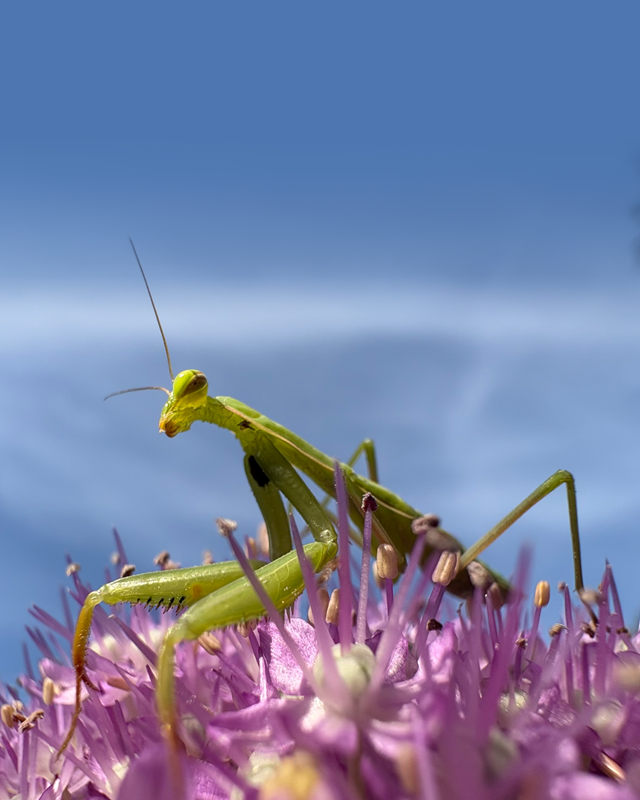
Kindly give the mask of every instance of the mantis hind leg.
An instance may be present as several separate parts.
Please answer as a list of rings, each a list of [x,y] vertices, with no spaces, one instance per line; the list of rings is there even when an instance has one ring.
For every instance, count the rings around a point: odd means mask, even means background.
[[[352,469],[360,457],[364,454],[367,467],[367,477],[375,483],[379,483],[378,474],[377,458],[375,444],[372,439],[366,438],[360,443],[351,456],[346,462],[342,462],[341,466]],[[334,498],[329,494],[325,494],[320,501],[320,504],[323,509],[327,509],[329,504]],[[361,537],[358,528],[351,526],[351,537],[359,544],[361,544]],[[334,523],[336,522],[335,515],[327,510],[327,513]],[[308,529],[304,529],[300,532],[303,537],[308,531]],[[361,498],[359,496],[355,501],[358,506]],[[364,489],[360,494],[364,494]]]
[[[538,487],[526,498],[471,547],[462,554],[460,565],[460,570],[466,569],[471,562],[476,560],[480,554],[525,513],[545,497],[563,484],[566,485],[573,555],[575,586],[578,592],[584,587],[583,580],[580,540],[579,536],[577,510],[575,482],[572,474],[565,470],[558,470]]]
[[[375,483],[379,483],[378,474],[377,458],[374,441],[366,437],[358,446],[350,458],[346,463],[348,467],[353,467],[363,453],[364,454],[367,466],[368,478]]]

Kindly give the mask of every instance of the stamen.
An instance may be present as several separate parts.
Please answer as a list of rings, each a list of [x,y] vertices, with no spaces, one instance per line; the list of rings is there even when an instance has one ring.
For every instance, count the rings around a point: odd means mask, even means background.
[[[378,547],[376,555],[376,566],[377,574],[383,585],[386,594],[387,614],[391,614],[393,603],[393,582],[399,574],[398,567],[397,553],[394,547],[388,543],[383,543]]]
[[[228,529],[228,538],[233,552],[242,567],[247,579],[254,589],[269,616],[278,629],[280,634],[289,648],[303,674],[314,690],[318,688],[312,673],[302,655],[299,648],[286,629],[281,616],[272,600],[267,593],[251,567],[242,549],[234,538],[232,529]]]
[[[408,794],[412,796],[417,796],[420,788],[420,780],[416,748],[410,742],[404,742],[398,748],[395,754],[394,763],[403,787]]]
[[[257,559],[258,555],[256,540],[252,537],[247,536],[245,539],[245,553],[249,559]]]
[[[421,534],[427,535],[431,529],[439,528],[440,524],[440,517],[434,514],[427,514],[412,521],[411,526],[413,533],[417,536]]]
[[[340,617],[340,588],[336,588],[332,592],[326,612],[325,617],[325,621],[330,624],[338,625]]]
[[[36,727],[36,723],[46,715],[43,709],[35,709],[32,713],[21,722],[18,728],[18,733],[23,733]]]
[[[621,784],[626,783],[626,776],[625,772],[620,765],[607,755],[604,753],[600,753],[597,759],[595,759],[596,764],[603,774]]]
[[[366,493],[363,497],[361,509],[365,511],[365,517],[363,529],[362,559],[356,630],[356,643],[363,644],[366,637],[366,614],[370,573],[372,525],[372,515],[378,507],[377,502],[371,493]]]
[[[266,557],[268,560],[269,554],[269,549],[270,545],[268,531],[266,524],[263,521],[259,526],[257,532],[257,546],[259,557]]]
[[[225,538],[229,538],[231,534],[235,532],[238,526],[237,522],[233,520],[225,518],[217,518],[215,521],[216,525],[221,536]]]
[[[547,606],[550,600],[550,584],[546,581],[539,581],[535,588],[534,597],[534,611],[532,625],[529,633],[528,642],[531,646],[531,652],[529,658],[530,662],[534,660],[537,637],[541,613],[541,609]]]
[[[42,698],[44,703],[49,706],[52,705],[55,698],[60,692],[60,687],[48,676],[43,679],[42,694]]]
[[[347,511],[349,503],[343,476],[339,462],[335,460],[334,467],[334,476],[338,509],[338,551],[340,555],[338,568],[339,582],[342,594],[342,601],[339,606],[340,611],[338,624],[339,632],[339,639],[342,649],[343,655],[348,652],[352,639],[352,626],[353,592],[351,581],[349,563],[349,525]]]
[[[550,600],[550,584],[546,581],[540,581],[536,586],[534,597],[534,603],[537,608],[546,607]]]
[[[330,603],[329,594],[325,587],[321,587],[317,590],[318,602],[323,613],[323,617],[326,621],[326,616],[329,604]],[[314,626],[314,621],[313,610],[310,605],[308,612],[308,619],[310,624]]]
[[[456,552],[444,551],[441,555],[431,577],[433,582],[447,587],[456,575],[458,571],[460,560],[460,552]]]
[[[493,578],[486,568],[479,561],[473,561],[468,565],[467,569],[471,582],[474,587],[479,589],[483,592],[486,592],[493,583]]]
[[[5,726],[9,728],[13,728],[15,720],[15,713],[16,709],[12,705],[8,704],[4,704],[0,709],[0,717]]]
[[[201,647],[210,655],[216,655],[221,650],[222,646],[221,641],[212,632],[208,631],[201,635],[197,640]]]
[[[161,571],[171,570],[180,568],[180,564],[171,560],[169,552],[165,550],[158,554],[154,559],[154,564],[160,567]]]

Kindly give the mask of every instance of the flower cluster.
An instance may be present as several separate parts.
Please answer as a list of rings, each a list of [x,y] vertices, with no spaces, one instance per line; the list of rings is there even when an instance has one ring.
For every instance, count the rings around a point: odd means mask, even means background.
[[[301,616],[301,601],[283,619],[276,614],[253,625],[211,633],[179,647],[175,682],[184,752],[179,755],[187,800],[246,797],[258,800],[346,800],[350,798],[448,800],[511,798],[530,800],[588,798],[629,800],[640,797],[640,637],[626,630],[611,569],[607,565],[600,589],[574,606],[568,587],[560,587],[565,616],[546,640],[538,633],[541,607],[548,602],[548,587],[539,584],[531,607],[523,592],[527,558],[521,558],[508,601],[501,606],[496,594],[480,592],[461,606],[446,598],[445,587],[457,568],[455,555],[447,553],[424,560],[425,537],[420,533],[403,578],[394,582],[393,560],[383,546],[375,572],[381,592],[373,584],[366,545],[357,593],[350,576],[348,545],[341,541],[340,587],[332,594],[306,569],[310,621]],[[38,667],[20,678],[21,697],[10,687],[4,692],[0,749],[0,800],[68,800],[117,798],[121,800],[175,800],[171,757],[158,724],[154,700],[156,655],[174,613],[154,614],[141,608],[96,609],[87,669],[100,692],[84,689],[83,711],[72,743],[62,756],[56,756],[73,713],[75,678],[67,650],[73,635],[73,616],[65,599],[63,623],[37,607],[32,612],[41,627],[28,632],[41,653]],[[71,599],[81,604],[89,589],[72,569]],[[127,561],[118,539],[120,563]]]

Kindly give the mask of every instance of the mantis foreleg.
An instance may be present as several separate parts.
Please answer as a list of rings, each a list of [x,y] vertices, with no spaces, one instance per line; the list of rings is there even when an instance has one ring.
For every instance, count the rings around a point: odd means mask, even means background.
[[[239,437],[246,454],[245,463],[252,487],[256,486],[268,531],[279,525],[279,517],[284,508],[278,493],[282,493],[296,508],[310,528],[316,541],[303,548],[317,573],[337,555],[337,537],[330,521],[317,499],[289,462],[264,435],[252,430]],[[181,641],[198,638],[205,631],[258,619],[266,613],[262,602],[247,579],[241,578],[208,596],[186,611],[167,633],[161,650],[158,667],[158,710],[163,727],[170,741],[176,742],[174,680],[173,675],[175,646]],[[295,551],[291,551],[256,571],[256,575],[278,610],[287,609],[304,591],[303,573]],[[277,519],[269,519],[272,513]]]
[[[94,609],[101,601],[111,605],[123,602],[158,607],[179,609],[197,603],[201,598],[234,581],[244,574],[236,560],[197,567],[138,574],[118,579],[87,595],[77,620],[72,647],[72,660],[76,675],[76,688],[75,709],[70,728],[59,752],[63,752],[71,740],[81,709],[81,691],[83,681],[92,688],[97,689],[86,674],[86,652],[90,636]],[[251,565],[260,567],[263,562],[253,561]]]
[[[246,476],[260,510],[267,529],[269,541],[269,557],[272,562],[292,550],[292,543],[287,512],[284,507],[279,489],[267,476],[253,455],[245,455],[244,464]]]
[[[175,717],[174,666],[175,646],[182,641],[196,639],[206,631],[259,619],[265,615],[265,608],[247,578],[241,578],[206,597],[183,613],[175,624],[166,634],[159,657],[157,699],[159,715],[164,730],[171,742],[176,742]],[[256,575],[279,611],[291,606],[304,589],[303,577],[296,552],[292,551],[279,559],[256,570]],[[337,544],[333,541],[327,542],[313,542],[304,546],[305,554],[312,564],[315,572],[320,571],[337,554]]]
[[[59,752],[66,748],[75,730],[81,707],[81,687],[83,681],[95,688],[86,674],[86,654],[94,608],[101,602],[112,604],[123,602],[170,607],[190,607],[167,633],[162,650],[159,668],[158,704],[165,729],[174,737],[173,653],[176,642],[197,638],[205,631],[260,618],[266,611],[236,561],[193,568],[130,576],[115,581],[88,595],[78,618],[72,650],[73,661],[76,672],[76,706],[70,729]],[[268,527],[275,532],[280,547],[284,538],[282,531],[284,509],[280,492],[292,502],[310,528],[316,541],[304,547],[317,572],[327,565],[337,554],[336,536],[332,523],[316,498],[292,466],[262,433],[246,429],[239,438],[246,454],[246,468]],[[289,607],[305,588],[295,552],[290,551],[266,565],[255,561],[252,565],[276,607],[281,610]]]

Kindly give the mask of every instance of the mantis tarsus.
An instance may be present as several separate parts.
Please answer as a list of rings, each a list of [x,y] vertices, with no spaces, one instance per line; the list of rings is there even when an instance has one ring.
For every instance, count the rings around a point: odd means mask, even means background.
[[[134,246],[131,242],[162,336],[172,383],[171,391],[159,386],[125,390],[160,389],[168,394],[159,422],[160,431],[171,437],[188,430],[198,420],[214,424],[234,432],[244,452],[245,472],[267,527],[270,545],[270,563],[253,562],[256,574],[279,610],[287,609],[304,589],[300,566],[291,541],[288,516],[282,500],[283,495],[309,526],[314,541],[303,548],[317,573],[328,565],[337,555],[337,539],[331,516],[298,474],[302,473],[328,495],[335,496],[334,460],[282,426],[239,401],[226,397],[209,397],[206,375],[196,370],[184,370],[174,377],[167,343],[146,277]],[[175,646],[182,641],[196,639],[207,631],[257,619],[265,615],[265,610],[236,561],[191,568],[135,575],[116,580],[89,594],[78,617],[72,652],[76,676],[76,708],[70,729],[61,749],[61,753],[71,740],[80,713],[82,682],[95,689],[86,672],[85,654],[90,634],[93,610],[98,603],[141,602],[164,607],[188,607],[166,634],[159,658],[157,700],[161,722],[170,741],[177,743],[173,678]],[[422,514],[377,482],[374,445],[367,439],[358,449],[349,463],[340,464],[349,500],[349,514],[354,525],[362,529],[361,497],[369,491],[378,501],[373,521],[374,544],[389,543],[396,549],[401,565],[416,541],[411,524]],[[559,469],[468,550],[450,536],[449,541],[461,554],[459,572],[447,589],[460,597],[467,597],[474,591],[468,568],[484,550],[533,505],[564,483],[567,489],[576,589],[583,587],[574,480],[570,473]],[[365,453],[372,478],[356,474],[352,465],[359,454]],[[510,586],[504,578],[483,564],[490,581],[506,593]]]

